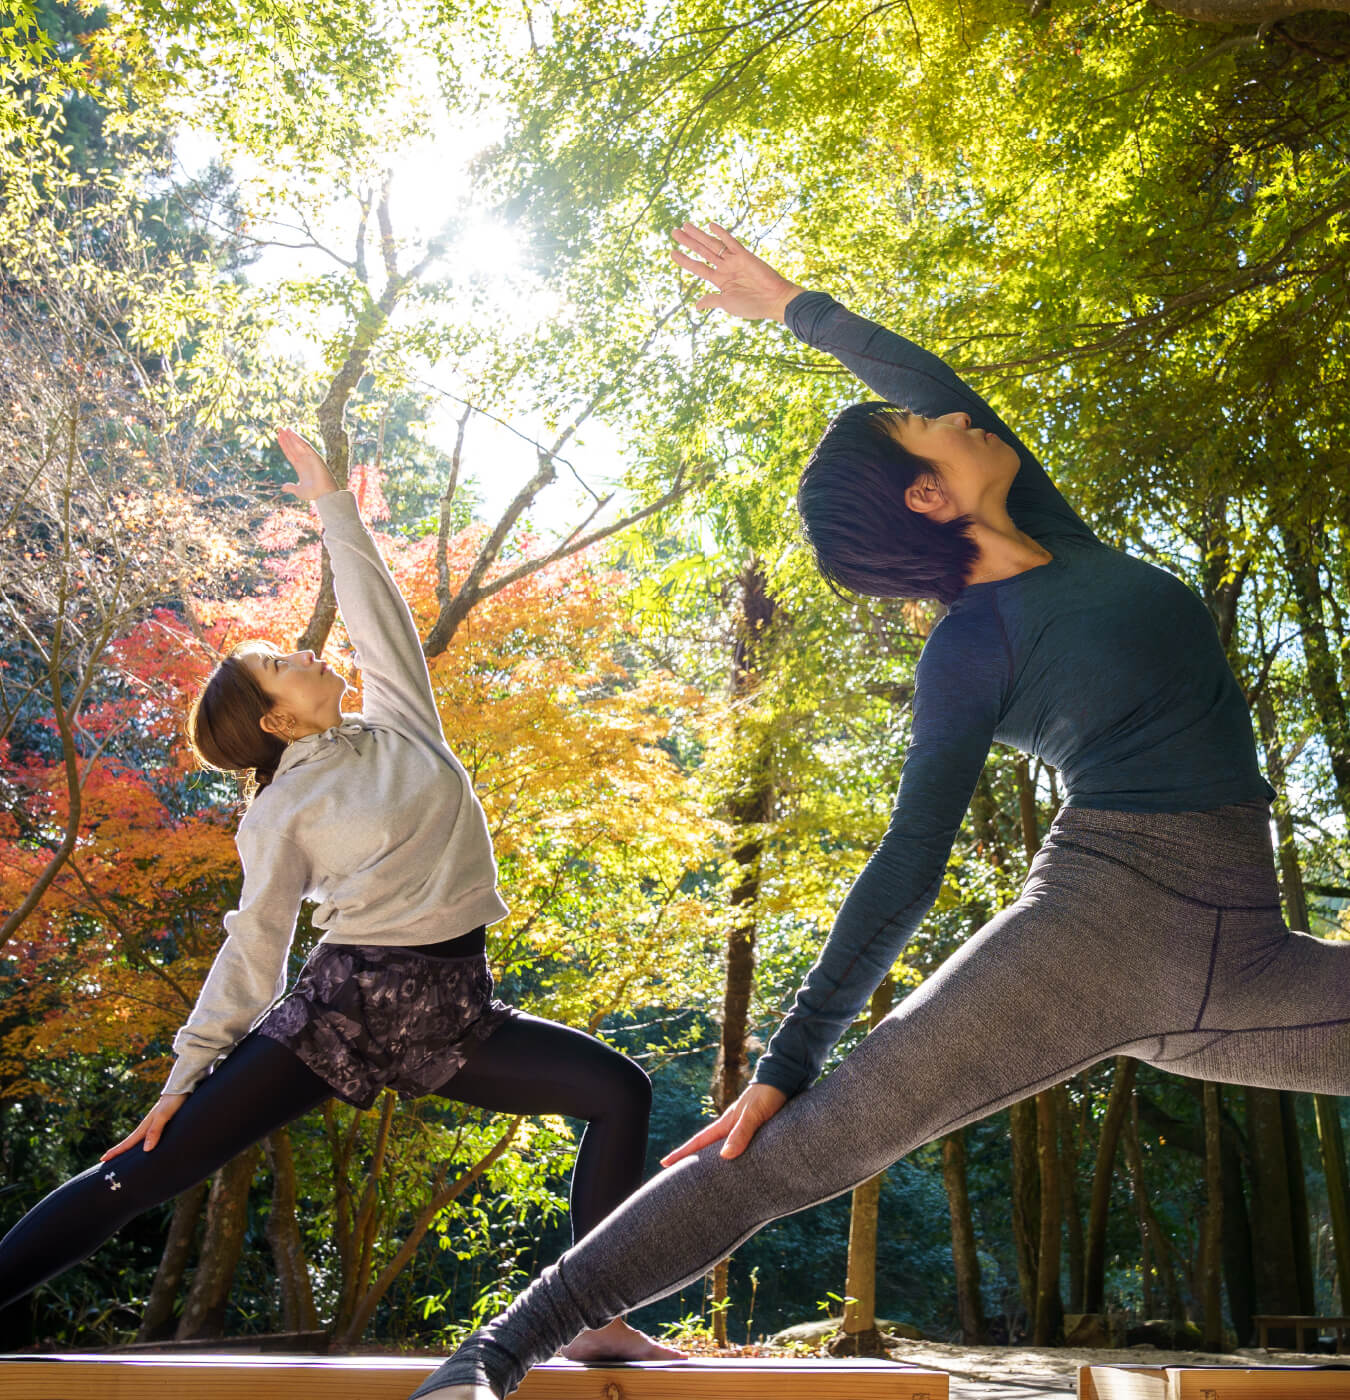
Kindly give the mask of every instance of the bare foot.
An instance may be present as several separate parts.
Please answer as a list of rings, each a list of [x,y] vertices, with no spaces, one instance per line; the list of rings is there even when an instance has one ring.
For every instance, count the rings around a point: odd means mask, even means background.
[[[595,1363],[609,1361],[673,1361],[685,1359],[685,1353],[660,1343],[628,1324],[624,1318],[617,1318],[603,1328],[584,1331],[558,1354],[574,1362]],[[459,1398],[446,1396],[446,1400],[459,1400]]]

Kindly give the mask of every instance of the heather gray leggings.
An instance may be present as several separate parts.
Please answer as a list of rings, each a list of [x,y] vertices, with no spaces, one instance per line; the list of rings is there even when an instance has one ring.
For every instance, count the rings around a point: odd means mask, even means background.
[[[515,1389],[526,1370],[580,1332],[685,1286],[768,1222],[842,1193],[924,1143],[1056,1082],[1107,1056],[1124,1053],[1184,1075],[1234,1083],[1339,1094],[1350,1093],[1350,946],[1289,932],[1280,914],[1264,803],[1194,813],[1142,814],[1065,809],[1056,820],[1018,901],[997,915],[895,1009],[835,1071],[785,1105],[737,1159],[722,1160],[714,1146],[656,1176],[550,1267],[503,1314],[470,1338],[416,1394],[454,1383],[485,1383],[500,1397]]]

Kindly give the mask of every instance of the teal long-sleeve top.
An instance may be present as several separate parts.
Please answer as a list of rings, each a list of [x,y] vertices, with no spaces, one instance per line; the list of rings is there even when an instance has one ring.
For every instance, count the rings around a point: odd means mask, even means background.
[[[882,399],[932,418],[958,410],[1015,446],[1022,461],[1006,502],[1014,523],[1052,553],[1052,562],[1006,579],[965,586],[928,638],[917,665],[911,733],[893,812],[882,842],[852,887],[793,1006],[757,1064],[754,1080],[794,1094],[815,1080],[831,1048],[859,1014],[935,900],[953,844],[993,741],[1041,758],[1058,770],[1071,806],[1142,812],[1200,811],[1274,796],[1259,769],[1249,712],[1208,611],[1186,584],[1159,568],[1102,544],[1062,497],[1036,458],[983,399],[935,355],[849,311],[822,292],[805,292],[788,304],[785,323],[805,343],[832,354]]]

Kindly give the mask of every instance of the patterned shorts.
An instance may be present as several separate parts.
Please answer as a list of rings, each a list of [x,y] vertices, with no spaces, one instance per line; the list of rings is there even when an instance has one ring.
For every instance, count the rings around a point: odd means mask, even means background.
[[[475,1047],[513,1014],[510,1007],[492,998],[493,982],[484,953],[461,957],[436,956],[411,947],[320,943],[309,956],[294,987],[265,1014],[254,1030],[288,1047],[343,1100],[363,1110],[372,1106],[382,1089],[391,1088],[411,1099],[440,1089],[463,1065]]]

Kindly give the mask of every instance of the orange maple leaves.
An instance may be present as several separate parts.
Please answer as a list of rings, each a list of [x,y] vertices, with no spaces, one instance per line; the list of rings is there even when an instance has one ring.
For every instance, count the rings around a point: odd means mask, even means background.
[[[513,917],[497,934],[498,965],[535,983],[546,965],[548,1009],[587,1022],[650,991],[667,974],[672,939],[700,936],[707,911],[687,891],[689,873],[707,863],[713,827],[671,751],[672,716],[693,725],[702,698],[664,673],[635,664],[634,639],[622,605],[623,577],[597,559],[574,555],[513,584],[476,606],[430,671],[447,737],[471,774],[488,814]],[[106,691],[89,710],[87,738],[102,749],[89,760],[79,849],[8,952],[33,1012],[0,1046],[11,1070],[26,1056],[163,1049],[188,1008],[220,937],[219,916],[232,905],[237,879],[229,788],[216,776],[193,774],[181,734],[185,706],[218,652],[247,637],[269,637],[284,646],[304,628],[312,604],[320,549],[314,518],[287,507],[259,531],[260,564],[271,585],[245,594],[193,599],[189,618],[163,609],[114,645]],[[0,818],[0,902],[20,893],[46,857],[44,834],[60,830],[65,800],[57,762],[30,751],[21,763],[0,747],[0,777],[22,794],[23,820]],[[435,539],[382,536],[381,547],[424,633],[437,615]],[[447,560],[452,579],[468,570],[481,534],[473,528],[450,541]],[[361,683],[345,633],[337,626],[323,654],[350,674],[357,704]],[[352,483],[369,516],[388,513],[376,474],[356,470]],[[19,1074],[7,1092],[31,1091],[30,1077]]]

